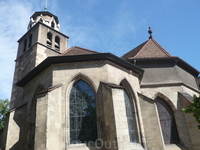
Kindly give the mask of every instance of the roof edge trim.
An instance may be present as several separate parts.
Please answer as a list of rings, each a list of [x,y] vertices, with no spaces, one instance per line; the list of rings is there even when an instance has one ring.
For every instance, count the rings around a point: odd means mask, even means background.
[[[143,75],[144,71],[144,70],[139,67],[132,64],[110,53],[100,53],[98,54],[78,55],[62,56],[54,56],[46,58],[46,59],[31,71],[25,76],[16,83],[17,86],[22,87],[25,85],[38,75],[45,69],[51,65],[53,64],[57,64],[71,62],[89,61],[98,60],[109,60],[119,65],[124,67],[124,68],[132,70],[134,72],[139,75],[139,77],[140,81]]]

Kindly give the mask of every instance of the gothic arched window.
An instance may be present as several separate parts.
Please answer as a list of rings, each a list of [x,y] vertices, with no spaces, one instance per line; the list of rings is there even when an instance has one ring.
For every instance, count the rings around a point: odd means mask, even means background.
[[[71,144],[82,143],[91,141],[95,141],[97,139],[97,135],[96,116],[96,112],[95,95],[90,85],[84,81],[83,80],[79,80],[79,81],[75,83],[70,93],[70,142]]]
[[[57,36],[56,35],[55,42],[55,50],[58,50],[59,52],[60,48],[60,38]]]
[[[169,144],[173,143],[176,144],[180,143],[179,137],[176,124],[173,112],[169,105],[163,100],[159,98],[157,98],[156,101],[157,106],[158,110],[159,117],[162,130],[162,132],[165,144]]]
[[[47,46],[50,47],[52,46],[52,35],[49,31],[47,34]]]
[[[124,89],[124,97],[125,101],[126,113],[128,125],[129,133],[130,141],[134,143],[138,142],[137,134],[136,121],[135,110],[134,112],[133,104],[132,104],[128,95],[126,91]]]

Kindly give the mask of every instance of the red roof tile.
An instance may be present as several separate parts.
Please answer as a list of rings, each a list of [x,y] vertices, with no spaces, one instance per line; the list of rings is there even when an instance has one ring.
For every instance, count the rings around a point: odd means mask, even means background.
[[[130,59],[139,58],[158,58],[169,57],[173,57],[153,39],[150,39],[146,41],[138,46],[121,57],[121,58],[126,60]]]

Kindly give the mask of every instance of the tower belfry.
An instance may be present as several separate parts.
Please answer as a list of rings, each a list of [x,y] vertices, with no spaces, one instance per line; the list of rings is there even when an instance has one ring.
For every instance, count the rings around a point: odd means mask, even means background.
[[[11,108],[13,108],[19,105],[20,105],[23,100],[22,96],[23,90],[15,85],[15,83],[28,74],[28,73],[49,56],[58,56],[68,48],[68,39],[69,37],[60,32],[60,26],[59,22],[58,17],[51,13],[47,11],[43,11],[39,12],[35,12],[30,18],[30,20],[28,26],[27,31],[18,41],[19,45],[17,54],[15,70],[13,86],[11,101]],[[47,9],[47,4],[46,7]]]
[[[29,20],[28,28],[26,29],[30,30],[37,22],[40,22],[54,29],[55,30],[60,31],[60,26],[59,21],[57,17],[57,16],[54,15],[47,11],[43,11],[45,12],[35,12],[30,18],[30,22]],[[44,7],[47,9],[47,6]]]

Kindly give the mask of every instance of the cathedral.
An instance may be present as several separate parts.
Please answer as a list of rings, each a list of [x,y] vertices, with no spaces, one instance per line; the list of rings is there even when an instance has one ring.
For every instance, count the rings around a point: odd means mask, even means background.
[[[186,114],[180,110],[192,102],[193,97],[198,97],[200,92],[197,80],[199,72],[185,61],[168,53],[160,44],[156,42],[152,36],[152,31],[149,27],[149,39],[126,53],[122,56],[118,57],[110,53],[103,53],[76,46],[68,48],[68,36],[60,32],[60,26],[58,17],[48,11],[36,12],[30,17],[27,32],[18,40],[18,44],[10,107],[10,111],[7,115],[6,125],[0,135],[0,149],[3,150],[111,150],[200,150],[200,130],[198,130],[196,121],[192,114]]]

